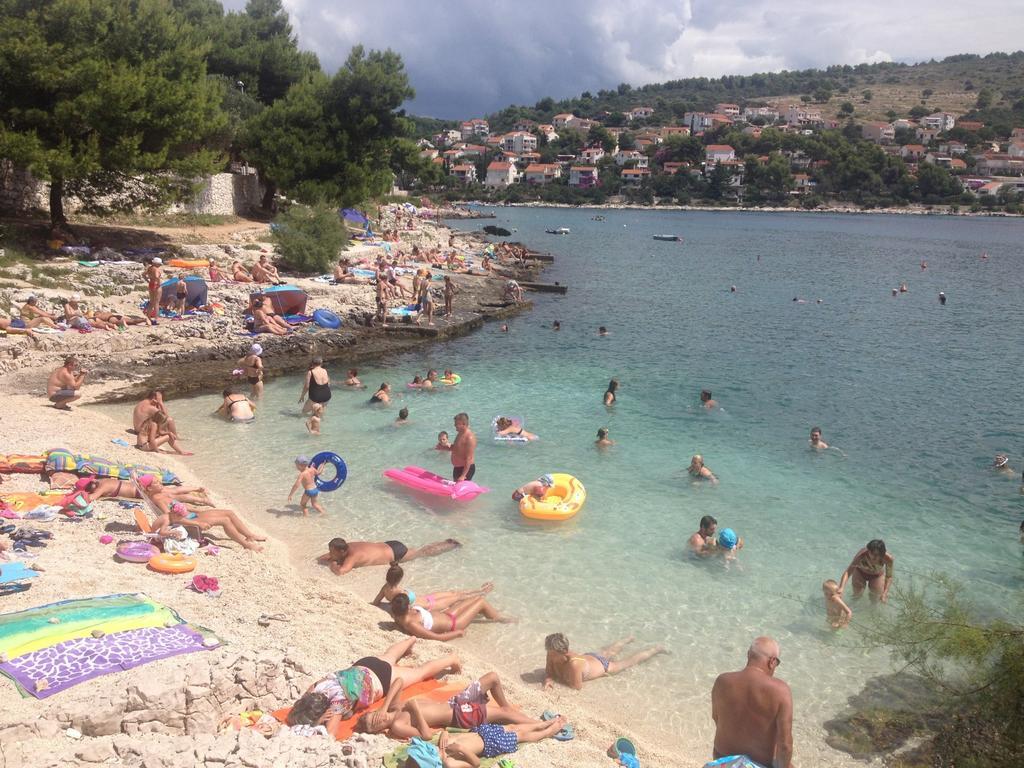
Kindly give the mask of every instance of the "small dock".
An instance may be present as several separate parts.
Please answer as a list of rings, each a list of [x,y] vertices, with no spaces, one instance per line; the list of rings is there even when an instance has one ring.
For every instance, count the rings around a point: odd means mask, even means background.
[[[524,289],[537,292],[563,294],[567,293],[568,287],[557,282],[553,283],[527,282],[521,282],[520,284]]]

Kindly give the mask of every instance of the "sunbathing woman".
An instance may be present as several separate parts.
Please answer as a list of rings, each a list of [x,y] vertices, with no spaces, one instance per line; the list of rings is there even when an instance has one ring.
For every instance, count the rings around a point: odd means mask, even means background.
[[[245,283],[250,283],[254,282],[252,277],[241,263],[242,262],[236,260],[232,262],[231,266],[232,280],[236,282]]]
[[[420,606],[412,606],[408,594],[398,593],[391,602],[391,613],[398,626],[404,632],[419,638],[447,641],[463,636],[467,627],[481,614],[486,618],[500,623],[511,623],[511,619],[503,616],[481,597],[470,598],[454,603],[448,610],[435,612]],[[436,625],[439,631],[433,631]]]
[[[615,659],[626,646],[633,641],[632,636],[598,651],[579,654],[570,651],[568,641],[561,632],[545,637],[545,647],[547,654],[543,689],[551,689],[554,679],[577,690],[582,688],[584,682],[620,672],[643,662],[661,653],[668,653],[663,646],[656,646],[640,652],[620,661]]]
[[[159,515],[152,525],[154,530],[160,530],[184,522],[193,523],[203,530],[219,525],[230,538],[244,547],[256,551],[263,550],[257,542],[265,541],[266,537],[257,534],[247,527],[234,511],[223,509],[198,509],[171,498],[161,481],[151,474],[137,478],[140,487]]]
[[[385,600],[391,603],[398,594],[405,594],[412,606],[421,606],[431,610],[444,610],[449,608],[455,603],[469,598],[480,597],[491,592],[494,584],[489,581],[476,590],[461,590],[437,592],[419,596],[413,591],[400,589],[399,585],[404,577],[404,570],[396,561],[392,563],[387,573],[385,583],[370,604],[379,605]]]
[[[93,501],[105,498],[114,499],[138,499],[142,498],[138,488],[129,480],[122,480],[114,478],[91,479],[86,478],[76,483],[75,488],[83,490],[88,500]],[[184,488],[178,487],[172,488],[164,486],[164,491],[172,500],[197,505],[212,506],[212,502],[209,498],[205,488]]]
[[[416,667],[399,666],[398,661],[411,652],[416,638],[411,638],[391,646],[381,656],[363,657],[346,669],[338,671],[314,683],[296,702],[287,716],[288,726],[325,724],[331,733],[339,722],[367,708],[380,699],[384,699],[383,710],[393,709],[402,688],[449,672],[458,674],[462,668],[458,655],[452,654]]]
[[[487,723],[512,724],[540,723],[544,722],[527,716],[521,709],[509,703],[497,672],[489,672],[446,702],[408,700],[397,712],[382,708],[362,715],[357,724],[357,731],[372,733],[382,733],[392,739],[401,740],[417,737],[429,740],[437,730],[449,727],[464,729],[471,729]]]
[[[156,410],[142,422],[137,434],[136,447],[141,450],[152,452],[159,452],[160,445],[169,444],[174,451],[180,455],[189,456],[194,455],[180,448],[176,435],[168,430],[166,414],[160,410]]]
[[[539,440],[538,436],[525,430],[520,422],[516,421],[504,416],[500,416],[495,420],[496,434],[500,436],[518,437],[529,441]]]

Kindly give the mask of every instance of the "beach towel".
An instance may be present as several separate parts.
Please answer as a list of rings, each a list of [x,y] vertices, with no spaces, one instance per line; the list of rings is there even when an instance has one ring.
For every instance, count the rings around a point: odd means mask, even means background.
[[[6,585],[21,582],[25,580],[38,577],[39,573],[29,568],[21,561],[14,561],[7,563],[0,563],[0,590]]]
[[[414,698],[426,698],[432,701],[446,701],[465,688],[465,684],[459,683],[443,683],[435,679],[430,679],[403,688],[398,697],[400,702],[405,702]],[[382,698],[351,717],[340,721],[331,732],[335,739],[343,741],[349,738],[354,734],[357,721],[365,712],[377,710],[383,705],[384,699]],[[277,710],[272,713],[275,718],[285,724],[292,707],[288,707]]]
[[[29,694],[39,699],[45,698],[89,679],[128,669],[168,657],[207,649],[202,634],[185,623],[169,627],[149,627],[108,634],[98,637],[87,636],[65,641],[49,647],[27,653],[0,665],[0,672],[12,679],[18,686],[23,695]]]
[[[41,474],[45,468],[46,458],[46,454],[23,454],[11,453],[13,454],[0,455],[0,472],[9,473]]]
[[[39,493],[29,492],[13,492],[0,494],[0,501],[6,504],[10,509],[24,517],[28,512],[40,507],[58,504],[64,494],[63,490],[56,491]]]

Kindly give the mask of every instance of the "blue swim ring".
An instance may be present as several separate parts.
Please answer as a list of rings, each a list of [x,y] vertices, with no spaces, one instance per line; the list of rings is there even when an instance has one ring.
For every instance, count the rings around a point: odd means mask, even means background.
[[[318,469],[323,463],[328,463],[333,465],[335,469],[335,476],[329,479],[325,479],[320,476],[316,477],[316,485],[319,490],[323,492],[329,492],[334,491],[341,487],[347,478],[347,467],[343,459],[333,452],[321,452],[312,457],[310,465]]]
[[[336,329],[340,327],[342,323],[341,319],[334,313],[326,309],[318,309],[314,311],[312,316],[315,323],[322,328],[332,329]]]

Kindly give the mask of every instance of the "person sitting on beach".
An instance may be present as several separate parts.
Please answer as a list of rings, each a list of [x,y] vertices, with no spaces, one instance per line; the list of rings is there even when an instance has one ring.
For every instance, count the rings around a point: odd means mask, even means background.
[[[174,452],[183,456],[189,456],[193,454],[182,449],[178,442],[178,436],[171,432],[167,424],[167,417],[163,411],[156,410],[142,422],[137,432],[136,448],[150,452],[160,452],[159,447],[168,443]]]
[[[397,417],[394,422],[394,426],[403,426],[409,424],[408,418],[409,414],[409,410],[406,406],[400,409]]]
[[[371,601],[371,605],[379,605],[385,600],[390,603],[398,594],[406,595],[411,605],[425,607],[430,610],[444,610],[451,607],[454,603],[488,594],[493,590],[493,582],[485,582],[478,590],[463,590],[441,591],[419,596],[411,590],[405,590],[398,588],[404,576],[404,570],[398,562],[392,562],[386,575],[385,582],[374,599]]]
[[[577,654],[570,651],[567,639],[561,632],[546,636],[544,643],[547,656],[543,689],[551,689],[555,680],[579,691],[585,682],[609,675],[613,675],[644,662],[661,653],[667,653],[666,649],[659,645],[637,653],[621,661],[615,659],[626,646],[633,642],[634,638],[630,636],[603,649],[598,653],[591,652]]]
[[[447,431],[441,431],[438,435],[438,440],[434,450],[443,451],[450,451],[452,448],[451,444],[449,440],[449,435]]]
[[[855,555],[851,563],[842,575],[839,585],[839,593],[841,597],[848,580],[853,579],[854,598],[860,597],[866,585],[869,589],[871,601],[887,602],[888,594],[893,578],[894,556],[887,551],[884,541],[877,539],[871,541]]]
[[[470,623],[481,614],[489,620],[501,623],[510,623],[511,620],[503,616],[481,596],[468,599],[454,603],[448,610],[430,610],[421,606],[413,606],[407,593],[398,593],[390,602],[390,612],[400,630],[415,637],[442,641],[446,642],[463,636]]]
[[[246,378],[251,387],[250,394],[253,400],[259,400],[264,392],[263,377],[264,371],[262,357],[263,349],[260,344],[252,344],[247,355],[239,359],[236,364]]]
[[[70,298],[63,300],[63,306],[64,322],[68,327],[80,330],[88,331],[92,328],[85,316],[84,308],[78,303],[81,301],[79,294],[75,294]]]
[[[710,469],[705,466],[704,461],[701,455],[697,454],[692,457],[691,462],[688,468],[688,473],[697,480],[707,480],[714,484],[718,483],[717,477],[712,473]]]
[[[617,379],[612,379],[609,383],[608,387],[603,397],[604,406],[611,406],[617,401],[617,391],[619,387],[619,383]]]
[[[793,707],[791,690],[785,682],[775,679],[775,672],[781,662],[779,644],[770,637],[757,637],[747,651],[747,664],[743,670],[720,674],[713,685],[711,694],[712,716],[716,727],[713,750],[714,759],[718,759],[729,755],[746,755],[759,766],[775,768],[791,768],[793,751],[792,728]]]
[[[404,688],[449,672],[457,675],[463,669],[457,654],[451,654],[415,667],[398,665],[399,660],[410,654],[417,639],[410,638],[389,647],[383,654],[360,658],[349,667],[322,678],[310,686],[294,704],[286,719],[288,726],[325,724],[329,733],[333,732],[337,724],[368,708],[379,700],[384,699],[381,709],[386,712],[397,708],[395,704]]]
[[[1008,463],[1009,460],[1007,454],[997,454],[993,461],[993,468],[996,472],[1010,476],[1015,476],[1016,472]]]
[[[56,328],[58,317],[52,313],[44,311],[38,307],[38,300],[36,296],[30,295],[20,309],[20,318],[25,321],[26,327],[33,328],[41,325],[52,328]],[[32,322],[38,320],[37,324]]]
[[[320,490],[316,481],[325,464],[318,468],[311,465],[309,457],[300,456],[295,459],[295,465],[298,471],[298,475],[288,495],[286,503],[290,503],[295,492],[301,485],[303,492],[300,502],[300,508],[304,516],[308,516],[307,506],[310,505],[321,515],[325,514],[325,510],[319,500]]]
[[[539,724],[547,726],[547,722],[530,717],[509,702],[505,694],[500,678],[496,672],[489,672],[446,701],[420,701],[411,698],[398,711],[379,709],[363,714],[357,722],[356,731],[368,733],[381,733],[392,739],[403,740],[418,737],[429,741],[436,731],[450,727],[467,731],[486,723],[509,724]]]
[[[390,393],[391,389],[389,383],[383,382],[376,392],[371,396],[370,401],[372,403],[380,403],[385,405],[390,403]]]
[[[699,530],[691,536],[688,543],[691,552],[699,556],[708,556],[717,552],[717,543],[715,537],[717,522],[716,518],[710,515],[705,515],[700,519]]]
[[[607,448],[615,445],[615,442],[609,438],[609,429],[602,427],[597,432],[597,438],[594,445],[599,448]]]
[[[438,555],[462,547],[459,542],[450,538],[416,548],[409,548],[400,541],[372,542],[348,542],[341,538],[336,538],[329,541],[328,552],[315,558],[317,563],[329,565],[332,572],[337,575],[342,575],[358,567],[363,567],[405,562],[418,558]]]
[[[176,424],[170,416],[163,399],[164,390],[158,387],[149,390],[144,398],[133,408],[132,420],[133,431],[138,434],[144,422],[149,419],[158,411],[162,412],[166,418],[165,425],[167,432],[177,436]]]
[[[354,388],[365,388],[365,386],[358,377],[358,372],[356,368],[348,369],[347,376],[343,385]]]
[[[843,600],[836,580],[828,579],[822,585],[828,622],[833,629],[839,629],[848,625],[852,616],[852,611]]]
[[[68,404],[81,398],[79,391],[89,371],[79,369],[77,358],[70,356],[64,359],[63,365],[51,373],[47,382],[47,396],[57,410],[71,410]]]
[[[254,282],[253,278],[244,267],[240,261],[236,260],[231,263],[230,269],[233,281],[241,283],[250,283]]]
[[[814,450],[827,450],[830,446],[821,439],[821,427],[813,426],[810,432],[809,443],[810,448]]]
[[[512,495],[512,499],[517,502],[526,497],[530,496],[538,500],[543,500],[548,492],[554,485],[554,478],[549,474],[545,474],[536,480],[528,482],[514,491]]]
[[[20,318],[4,318],[0,317],[0,329],[10,335],[23,335],[29,337],[35,344],[39,344],[39,339],[36,333],[32,329],[28,328],[26,323]]]
[[[335,283],[346,284],[368,284],[372,281],[368,278],[359,277],[353,274],[350,258],[341,258],[333,270],[333,278]]]
[[[287,322],[273,311],[272,304],[265,296],[259,294],[251,301],[252,325],[252,330],[254,334],[269,333],[282,336],[291,334],[293,330]]]
[[[535,743],[555,735],[565,727],[567,719],[560,715],[549,721],[544,721],[510,725],[484,724],[472,729],[468,733],[451,734],[445,729],[439,733],[437,746],[416,737],[412,739],[407,756],[401,768],[470,768],[481,764],[481,758],[488,759],[516,752],[520,743]]]
[[[283,282],[280,277],[278,270],[270,261],[268,255],[264,253],[259,258],[252,271],[252,275],[257,282],[271,282],[275,284],[280,284]]]
[[[718,403],[712,397],[712,392],[706,389],[702,389],[700,395],[700,399],[704,408],[710,410],[718,407]]]
[[[215,413],[222,416],[235,423],[244,423],[254,421],[256,404],[244,395],[229,387],[222,391],[223,401]]]
[[[221,527],[227,536],[245,548],[257,552],[262,551],[262,546],[258,543],[265,541],[265,537],[257,534],[247,527],[241,519],[234,511],[225,509],[197,509],[173,499],[163,492],[163,485],[152,475],[139,478],[140,485],[146,495],[160,511],[161,514],[150,526],[162,536],[168,535],[170,527],[184,523],[196,524],[202,530],[217,526]],[[141,481],[146,477],[150,477],[150,482],[144,486]]]
[[[220,282],[225,281],[225,278],[219,269],[214,259],[209,257],[208,262],[209,282]]]
[[[496,436],[507,436],[521,438],[527,441],[534,441],[539,439],[537,435],[527,431],[523,427],[520,422],[512,420],[510,417],[500,416],[495,420]]]

